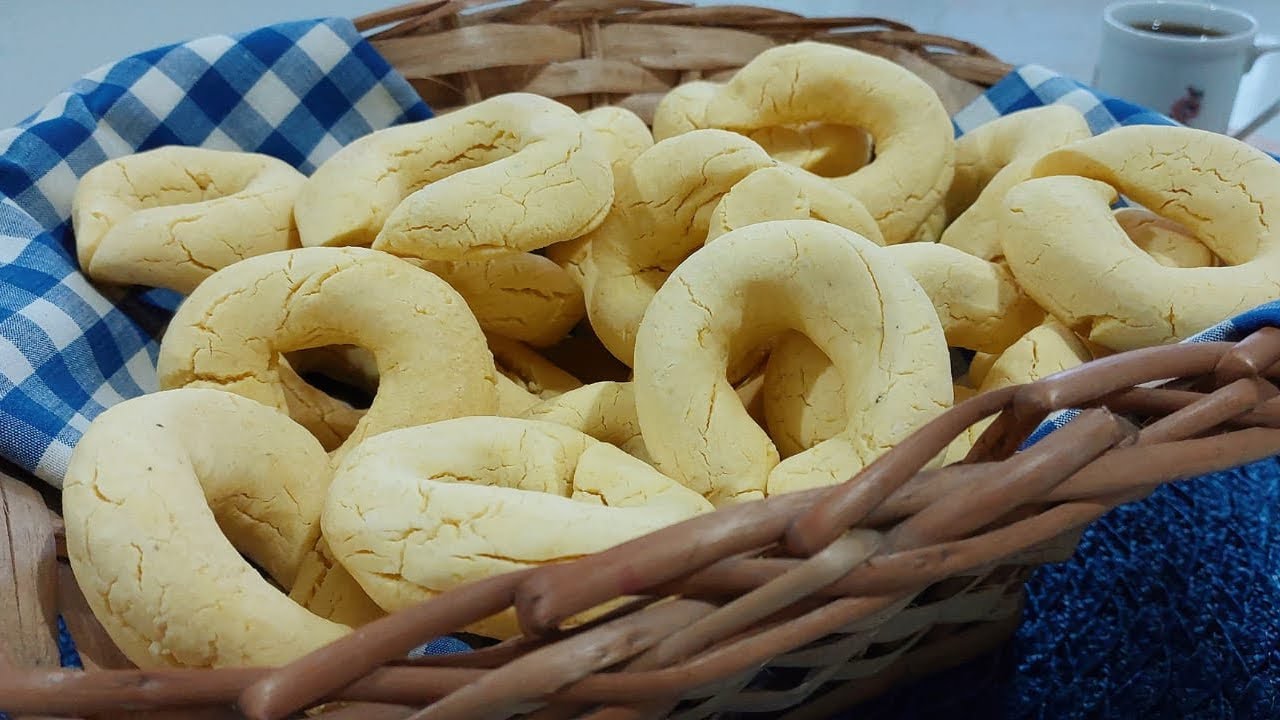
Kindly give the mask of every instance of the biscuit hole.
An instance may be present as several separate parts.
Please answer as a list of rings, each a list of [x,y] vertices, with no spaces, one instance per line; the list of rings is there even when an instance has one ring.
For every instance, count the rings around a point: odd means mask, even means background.
[[[363,348],[352,345],[330,345],[286,353],[285,358],[303,380],[317,389],[358,409],[369,409],[378,390],[379,378],[376,364],[371,353]]]
[[[874,140],[866,131],[852,126],[815,122],[766,128],[747,135],[763,146],[776,160],[801,167],[821,177],[843,177],[853,173],[874,161]]]
[[[1136,246],[1164,266],[1185,268],[1198,267],[1217,267],[1228,265],[1196,239],[1195,233],[1185,226],[1122,195],[1112,208],[1118,222],[1129,238]]]

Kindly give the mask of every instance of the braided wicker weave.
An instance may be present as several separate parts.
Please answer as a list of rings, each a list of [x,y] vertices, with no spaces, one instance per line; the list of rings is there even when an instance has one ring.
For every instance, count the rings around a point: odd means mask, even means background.
[[[441,112],[504,92],[521,91],[552,97],[579,110],[610,104],[625,106],[649,121],[658,100],[673,86],[696,79],[723,80],[766,48],[783,43],[809,39],[848,46],[889,58],[914,70],[938,91],[949,111],[956,110],[1013,69],[976,45],[948,37],[915,32],[910,26],[884,19],[848,17],[810,18],[776,10],[739,6],[694,7],[650,0],[535,0],[488,8],[475,0],[438,0],[414,3],[356,19],[357,28],[372,32],[371,43],[408,79],[433,109]]]
[[[0,709],[78,717],[285,718],[307,710],[332,718],[590,718],[707,717],[730,711],[819,718],[904,681],[963,661],[999,645],[1018,623],[1023,581],[1034,566],[1069,556],[1083,527],[1117,505],[1142,497],[1159,485],[1280,453],[1280,400],[1275,399],[1280,330],[1266,328],[1237,344],[1219,342],[1148,349],[1112,356],[1040,382],[981,395],[947,412],[845,484],[721,509],[581,560],[494,577],[384,618],[284,668],[150,671],[134,670],[97,625],[61,556],[57,499],[0,472],[0,584],[17,591],[0,594]],[[621,103],[645,115],[665,90],[688,79],[723,77],[772,44],[809,38],[853,46],[899,61],[927,79],[953,111],[1010,68],[969,43],[915,32],[896,22],[863,18],[810,19],[771,10],[741,7],[696,8],[642,0],[540,0],[464,13],[473,1],[416,3],[359,19],[357,23],[438,111],[513,90],[542,93],[580,108]],[[467,654],[405,660],[412,647],[514,606],[526,636]],[[999,414],[963,464],[922,470],[956,436],[977,421]],[[1076,420],[1023,453],[1014,452],[1049,412],[1088,407]],[[58,613],[75,637],[88,671],[61,669],[55,638]],[[572,629],[561,627],[567,618],[618,597],[631,599],[608,615]]]

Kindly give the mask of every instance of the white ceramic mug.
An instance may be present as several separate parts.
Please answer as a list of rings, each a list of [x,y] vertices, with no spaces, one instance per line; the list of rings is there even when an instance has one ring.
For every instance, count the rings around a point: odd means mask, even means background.
[[[1242,77],[1262,54],[1280,50],[1280,43],[1264,44],[1256,42],[1258,22],[1248,13],[1207,3],[1147,0],[1114,3],[1105,9],[1102,47],[1092,86],[1103,92],[1159,111],[1189,126],[1225,133]],[[1204,28],[1208,34],[1177,34],[1167,29],[1178,28]],[[1153,24],[1160,26],[1165,31],[1151,31]]]

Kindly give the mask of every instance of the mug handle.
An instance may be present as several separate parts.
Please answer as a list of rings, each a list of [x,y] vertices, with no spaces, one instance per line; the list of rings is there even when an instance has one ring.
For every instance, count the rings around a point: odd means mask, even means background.
[[[1244,139],[1275,118],[1280,115],[1280,99],[1277,99],[1274,103],[1262,111],[1252,120],[1230,135],[1237,139]],[[1251,71],[1258,59],[1271,52],[1280,52],[1280,41],[1273,40],[1265,42],[1258,42],[1251,46],[1246,59],[1245,72]]]

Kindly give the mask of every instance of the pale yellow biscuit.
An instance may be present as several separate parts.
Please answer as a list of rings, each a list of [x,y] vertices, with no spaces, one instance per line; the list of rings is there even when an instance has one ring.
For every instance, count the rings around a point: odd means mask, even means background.
[[[652,301],[641,325],[636,346],[635,380],[636,408],[646,445],[658,468],[718,504],[753,499],[769,494],[841,482],[951,403],[950,369],[941,325],[922,289],[880,247],[851,231],[811,219],[760,223],[738,229],[699,250],[678,267]],[[777,449],[746,412],[726,377],[726,368],[742,351],[788,330],[800,330],[831,359],[845,380],[848,424],[838,436],[780,463]]]
[[[383,431],[463,415],[492,414],[497,408],[496,371],[481,330],[460,295],[435,275],[387,254],[363,248],[304,248],[247,259],[211,276],[179,307],[161,343],[157,367],[160,387],[210,387],[233,392],[282,410],[287,407],[277,360],[282,352],[325,345],[354,344],[371,351],[381,372],[378,394],[338,452]]]
[[[1045,313],[1019,286],[1008,271],[995,263],[985,261],[949,246],[933,243],[906,243],[885,248],[890,257],[903,266],[922,287],[939,315],[949,345],[987,352],[1000,352],[1042,321]]]
[[[500,95],[432,119],[376,131],[342,148],[316,170],[297,197],[295,214],[303,245],[371,245],[400,256],[437,260],[457,260],[477,255],[528,251],[584,234],[602,220],[612,200],[612,178],[607,159],[582,119],[568,107],[550,99],[526,93]]]
[[[712,509],[703,498],[617,448],[559,424],[520,419],[475,417],[455,419],[386,433],[370,439],[350,453],[338,467],[325,504],[322,523],[336,556],[377,602],[388,611],[408,607],[464,583],[499,573],[582,557]],[[470,631],[505,638],[517,632],[511,612],[469,626]]]
[[[1070,368],[1078,366],[1092,359],[1089,351],[1071,331],[1052,317],[1026,333],[991,362],[982,374],[982,379],[975,392],[979,394],[1006,387],[1033,382]],[[963,459],[986,428],[994,421],[994,417],[979,422],[969,428],[950,444],[944,454],[943,462],[948,464]]]
[[[581,116],[596,138],[610,163],[616,189],[619,177],[638,156],[654,144],[654,138],[645,122],[635,113],[620,107],[606,106],[584,111]],[[546,256],[561,266],[580,287],[586,287],[586,277],[590,272],[590,233],[545,247]]]
[[[620,181],[617,202],[605,222],[591,234],[591,262],[594,276],[588,279],[586,290],[588,317],[602,344],[623,363],[631,365],[636,331],[655,292],[682,261],[706,241],[711,213],[723,194],[754,171],[777,164],[759,146],[743,136],[719,130],[696,130],[658,143],[638,157]]]
[[[848,424],[843,378],[826,354],[804,335],[792,332],[785,335],[776,345],[768,360],[762,391],[765,426],[780,455],[784,459],[809,449],[841,432]]]
[[[513,253],[480,260],[443,261],[424,261],[421,266],[438,275],[462,295],[482,328],[487,332],[541,347],[551,345],[563,338],[586,314],[583,291],[570,273],[546,257],[529,253]]]
[[[1044,312],[1018,287],[1006,269],[956,249],[933,243],[917,242],[888,246],[887,251],[920,283],[937,310],[950,345],[998,353],[1044,319]],[[860,202],[825,179],[792,167],[776,166],[756,170],[733,186],[721,199],[711,214],[707,242],[738,228],[765,221],[814,218],[847,228],[880,245],[884,241],[875,222]]]
[[[531,349],[516,341],[489,334],[488,341],[499,376],[499,398],[497,415],[518,417],[544,400],[556,397],[581,386],[581,382],[556,366]]]
[[[336,559],[322,534],[314,547],[307,555],[299,567],[297,575],[288,596],[316,615],[347,626],[358,627],[379,618],[386,614],[367,594],[351,574]]]
[[[1183,127],[1137,126],[1119,128],[1044,155],[1031,170],[1035,178],[1013,187],[1006,196],[1000,231],[1008,265],[1019,283],[1031,297],[1076,333],[1116,351],[1176,342],[1222,320],[1280,296],[1280,221],[1273,217],[1280,202],[1280,167],[1265,153],[1228,136]],[[1119,193],[1183,226],[1227,265],[1223,267],[1168,268],[1130,242],[1109,207]]]
[[[925,220],[917,229],[910,241],[918,243],[934,243],[940,240],[948,224],[948,220],[945,207],[940,204],[927,216]]]
[[[999,357],[999,353],[989,353],[977,352],[971,360],[966,375],[966,383],[970,386],[975,388],[979,387],[994,363]]]
[[[277,365],[277,373],[284,401],[283,409],[299,424],[311,432],[327,451],[334,451],[346,441],[365,414],[365,410],[355,407],[343,400],[331,396],[310,384],[287,362],[282,359]]]
[[[141,668],[281,665],[334,640],[350,629],[312,614],[285,596],[239,555],[242,551],[281,585],[290,587],[320,532],[320,514],[330,476],[329,457],[309,433],[276,410],[232,394],[212,390],[186,389],[144,395],[113,406],[94,420],[73,451],[64,486],[62,505],[69,560],[91,609],[123,653]]]
[[[104,162],[87,172],[76,187],[71,212],[80,267],[93,279],[104,282],[168,288],[185,294],[216,271],[244,258],[298,246],[298,236],[292,221],[294,200],[307,178],[283,161],[266,155],[176,146],[168,146]]]
[[[549,399],[581,387],[583,383],[532,349],[514,340],[491,334],[486,337],[498,371],[538,399]]]
[[[938,96],[925,82],[905,68],[887,60],[849,48],[812,42],[804,42],[767,49],[736,73],[708,102],[705,115],[707,126],[745,132],[767,127],[817,121],[865,129],[873,139],[876,159],[853,173],[830,179],[859,200],[874,216],[888,245],[910,240],[940,202],[952,179],[955,148],[952,123]]]
[[[603,381],[586,385],[545,400],[527,409],[521,416],[527,419],[557,423],[571,428],[598,440],[615,446],[632,456],[647,462],[649,458],[636,415],[633,386],[630,382]]]
[[[758,169],[735,184],[720,200],[713,210],[707,231],[707,243],[735,229],[763,221],[797,219],[817,219],[847,228],[882,246],[884,239],[873,217],[858,200],[829,181],[800,169],[783,165]]]
[[[1078,110],[1066,105],[1050,105],[1014,112],[991,121],[962,136],[956,143],[956,170],[944,203],[950,223],[940,237],[942,242],[986,260],[1000,260],[1003,254],[998,235],[998,224],[1005,195],[1010,188],[1031,176],[1031,167],[1039,157],[1050,151],[1090,136],[1088,124]]]

